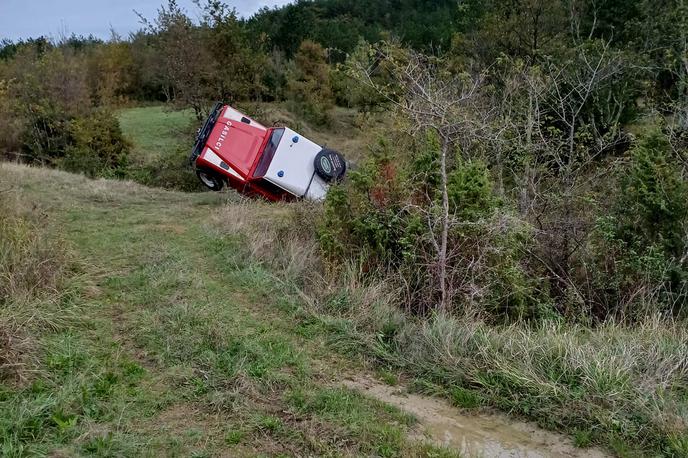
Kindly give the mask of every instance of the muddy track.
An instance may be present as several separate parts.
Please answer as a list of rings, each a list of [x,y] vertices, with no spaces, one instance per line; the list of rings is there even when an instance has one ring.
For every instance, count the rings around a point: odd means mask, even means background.
[[[417,432],[417,440],[429,440],[435,444],[460,451],[463,456],[475,457],[524,458],[602,458],[611,456],[601,450],[590,448],[584,449],[576,448],[568,437],[544,430],[533,423],[522,422],[510,418],[505,415],[492,412],[467,413],[438,398],[409,393],[405,387],[385,385],[369,377],[359,376],[344,380],[343,385],[383,402],[394,406],[416,417],[420,426]]]

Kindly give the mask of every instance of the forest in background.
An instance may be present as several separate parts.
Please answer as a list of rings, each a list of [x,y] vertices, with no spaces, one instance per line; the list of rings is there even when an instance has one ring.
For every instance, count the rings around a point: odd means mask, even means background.
[[[688,363],[680,355],[686,344],[673,330],[685,327],[688,292],[688,4],[682,0],[493,0],[489,1],[369,0],[300,1],[243,19],[219,0],[199,4],[203,17],[198,24],[172,0],[153,18],[142,18],[142,30],[126,38],[114,36],[108,41],[81,37],[3,42],[0,51],[0,155],[103,177],[131,178],[130,148],[113,113],[118,107],[161,102],[192,110],[200,122],[215,99],[234,104],[257,102],[283,103],[306,122],[328,127],[334,106],[356,109],[362,127],[384,118],[375,142],[356,154],[357,165],[347,180],[331,190],[313,225],[319,253],[317,267],[325,276],[352,275],[363,285],[386,284],[386,300],[427,326],[425,336],[411,336],[396,314],[374,329],[376,351],[415,351],[404,363],[440,382],[450,378],[475,389],[491,389],[503,399],[539,390],[523,377],[496,379],[475,363],[459,374],[442,368],[441,357],[418,342],[445,338],[465,345],[497,340],[503,325],[513,347],[535,345],[538,333],[552,325],[562,333],[610,332],[601,345],[636,345],[592,370],[580,358],[548,368],[544,357],[529,376],[567,387],[565,396],[555,390],[533,405],[503,406],[526,415],[557,413],[555,422],[603,441],[609,431],[636,445],[678,457],[688,452],[686,405]],[[164,167],[183,170],[183,152],[171,155]],[[322,300],[335,309],[349,290]],[[477,334],[460,335],[469,323],[487,326]],[[595,409],[580,399],[588,395],[605,401]],[[664,344],[656,355],[649,350],[656,340]],[[558,340],[550,351],[565,351]]]

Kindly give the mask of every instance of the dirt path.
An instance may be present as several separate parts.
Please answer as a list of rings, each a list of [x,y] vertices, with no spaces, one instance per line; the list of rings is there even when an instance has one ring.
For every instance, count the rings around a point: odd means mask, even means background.
[[[610,456],[598,449],[580,449],[575,447],[567,437],[546,431],[531,423],[517,421],[501,414],[493,413],[466,414],[441,399],[409,393],[402,387],[385,385],[365,376],[347,378],[342,384],[348,388],[353,389],[412,414],[420,422],[419,440],[430,440],[438,445],[460,451],[464,456],[530,458],[602,458]]]

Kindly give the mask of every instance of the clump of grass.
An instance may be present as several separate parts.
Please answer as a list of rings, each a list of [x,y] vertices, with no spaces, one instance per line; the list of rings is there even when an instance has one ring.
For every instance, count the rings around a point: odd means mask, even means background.
[[[45,216],[20,201],[11,194],[1,193],[0,198],[0,380],[25,380],[34,367],[34,356],[38,335],[43,331],[57,329],[69,319],[69,313],[61,309],[60,302],[64,299],[65,281],[68,275],[69,256],[65,244],[47,229],[50,225]]]
[[[399,384],[398,376],[394,372],[384,369],[380,369],[377,374],[380,380],[384,383],[390,386],[395,386]]]
[[[586,437],[579,437],[578,443],[607,442],[614,436],[636,447],[651,450],[667,450],[678,454],[682,443],[671,438],[685,437],[688,427],[688,402],[683,394],[688,388],[688,363],[688,330],[681,324],[654,319],[632,328],[613,322],[595,329],[546,321],[534,326],[520,324],[493,326],[472,317],[452,317],[438,314],[426,321],[407,317],[397,323],[392,337],[381,343],[379,337],[384,330],[384,324],[373,325],[351,314],[349,332],[340,339],[353,339],[377,359],[444,386],[452,387],[449,392],[453,401],[461,407],[476,407],[481,397],[501,409],[526,416],[551,429],[570,431],[591,431]]]
[[[459,386],[451,388],[450,393],[452,403],[458,407],[465,408],[469,409],[478,407],[480,404],[480,399],[475,392]]]
[[[287,394],[286,399],[291,408],[292,412],[298,416],[311,415],[325,421],[338,424],[347,432],[343,434],[359,439],[361,449],[357,450],[355,454],[382,456],[402,456],[401,451],[410,446],[405,437],[405,429],[415,424],[415,419],[393,407],[384,406],[378,401],[368,399],[358,392],[343,388],[322,387],[308,390],[300,387]]]
[[[235,429],[227,432],[225,436],[225,442],[230,445],[235,445],[239,444],[245,439],[246,433],[241,430]]]
[[[583,448],[587,447],[591,444],[592,440],[592,431],[583,429],[578,429],[574,431],[573,440],[574,438],[574,444],[576,447]]]
[[[64,250],[60,243],[51,236],[46,236],[45,227],[48,221],[42,220],[37,213],[29,215],[22,209],[18,200],[5,197],[0,193],[0,279],[0,299],[2,303],[27,301],[46,294],[53,294],[59,286],[65,270],[65,261]]]
[[[244,250],[244,260],[252,263],[259,262],[281,278],[301,284],[310,276],[320,271],[317,242],[311,237],[311,230],[318,212],[318,204],[303,202],[290,204],[282,203],[274,204],[252,199],[243,199],[238,202],[226,205],[214,214],[214,223],[222,234],[240,239]]]

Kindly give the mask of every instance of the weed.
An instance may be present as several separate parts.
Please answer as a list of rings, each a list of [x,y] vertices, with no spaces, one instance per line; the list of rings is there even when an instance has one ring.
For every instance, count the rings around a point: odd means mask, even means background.
[[[263,415],[256,419],[256,428],[261,431],[268,432],[274,434],[280,432],[284,427],[284,426],[280,418],[270,415]]]
[[[592,442],[592,431],[580,429],[576,429],[573,433],[574,446],[582,448],[588,447]]]
[[[386,384],[391,386],[395,386],[399,384],[399,381],[397,375],[391,371],[384,369],[379,369],[378,374],[379,378]]]
[[[452,403],[458,407],[465,408],[469,409],[478,407],[481,403],[480,398],[476,393],[470,390],[466,389],[462,387],[455,386],[450,389],[450,394]]]
[[[232,430],[227,432],[225,436],[225,441],[227,444],[234,445],[240,444],[244,439],[246,435],[244,431],[240,430]]]
[[[688,434],[679,434],[673,435],[669,437],[668,444],[668,455],[679,457],[682,456],[688,456]]]

